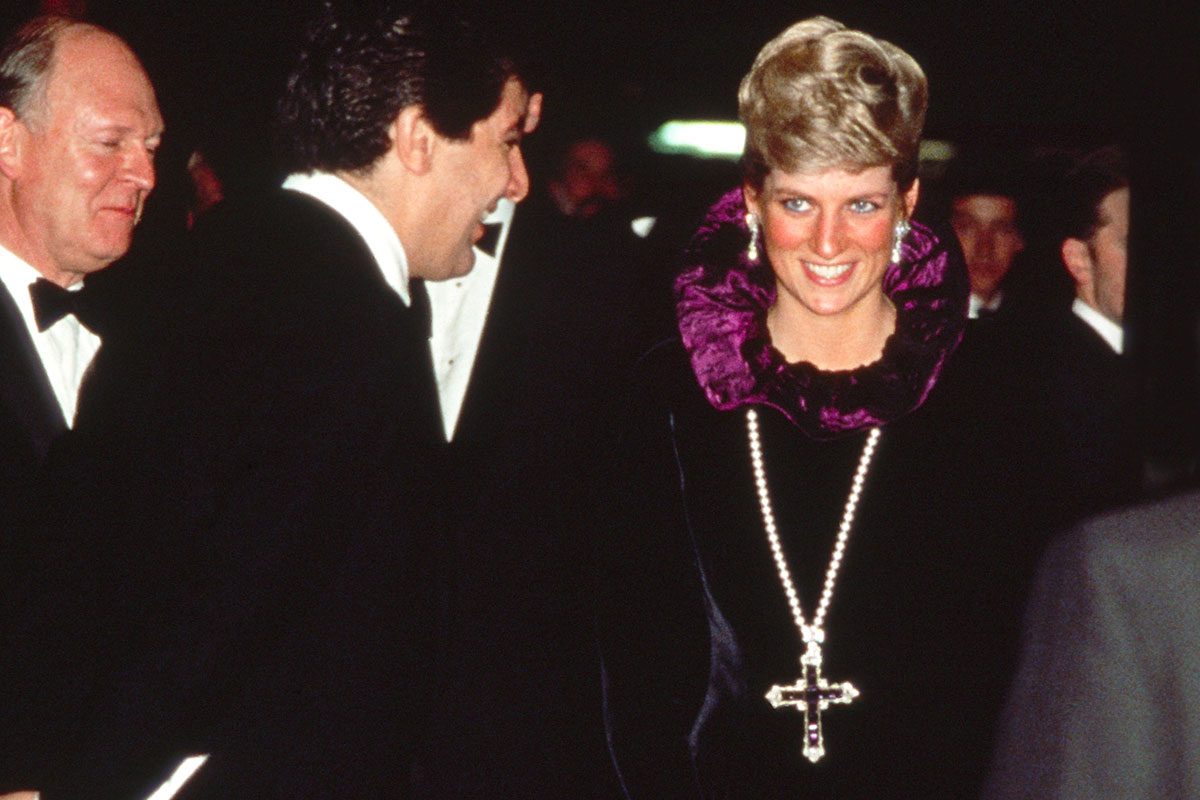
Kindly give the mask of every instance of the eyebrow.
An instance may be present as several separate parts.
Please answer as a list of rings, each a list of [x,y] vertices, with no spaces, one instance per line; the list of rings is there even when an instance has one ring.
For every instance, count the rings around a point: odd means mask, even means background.
[[[86,132],[92,134],[111,134],[130,135],[135,133],[135,127],[119,123],[109,123],[105,122],[86,129]],[[165,126],[161,126],[153,130],[144,138],[149,139],[162,137],[165,130]]]
[[[878,191],[869,191],[851,194],[841,199],[847,202],[851,202],[861,200],[867,200],[886,199],[893,196],[893,192],[889,190],[882,190]],[[781,187],[777,187],[775,191],[777,195],[792,198],[796,198],[808,200],[816,200],[816,195],[810,192],[793,188]]]

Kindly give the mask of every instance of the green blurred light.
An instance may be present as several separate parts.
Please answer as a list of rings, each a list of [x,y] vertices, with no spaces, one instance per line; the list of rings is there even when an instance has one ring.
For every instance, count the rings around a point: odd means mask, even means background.
[[[923,162],[939,162],[952,160],[957,154],[957,150],[953,143],[943,140],[925,139],[920,142],[919,158]]]
[[[703,158],[714,158],[735,160],[741,157],[745,142],[745,129],[739,122],[695,120],[670,120],[649,136],[649,146],[655,152],[666,154],[680,154]]]
[[[679,154],[702,158],[737,160],[743,153],[746,135],[744,127],[740,122],[704,120],[672,120],[663,124],[647,138],[652,151],[663,154]],[[922,162],[935,164],[948,161],[955,157],[957,149],[953,143],[945,140],[927,139],[921,142],[919,157]]]

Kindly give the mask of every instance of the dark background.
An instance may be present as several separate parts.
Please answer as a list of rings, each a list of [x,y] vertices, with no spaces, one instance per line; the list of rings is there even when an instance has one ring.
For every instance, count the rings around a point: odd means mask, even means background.
[[[1174,469],[1193,470],[1200,432],[1197,374],[1197,260],[1200,217],[1197,98],[1200,93],[1200,11],[1189,2],[1099,3],[1053,0],[1039,4],[976,0],[910,0],[906,2],[617,2],[538,3],[517,0],[482,5],[483,11],[538,58],[547,98],[543,128],[526,146],[536,180],[549,143],[573,130],[599,131],[618,144],[644,185],[657,186],[659,204],[693,191],[679,170],[736,182],[732,166],[703,167],[647,154],[644,137],[664,120],[675,117],[734,117],[736,86],[762,44],[792,22],[820,12],[900,45],[926,69],[932,91],[926,135],[962,144],[983,142],[1010,148],[1085,146],[1116,140],[1130,151],[1134,173],[1130,282],[1127,318],[1130,348],[1142,372],[1147,442]],[[270,156],[269,113],[310,1],[259,0],[240,6],[195,2],[66,1],[128,39],[142,57],[157,87],[168,126],[167,148],[186,149],[200,144],[225,179],[230,193],[248,190],[277,180]],[[5,27],[38,10],[40,3],[7,0],[0,21]]]
[[[483,4],[484,11],[540,59],[550,99],[546,120],[587,117],[619,130],[640,134],[668,117],[735,116],[735,87],[761,45],[791,22],[821,12],[893,42],[909,51],[927,72],[933,93],[926,134],[953,140],[983,137],[1012,144],[1129,138],[1138,128],[1153,125],[1155,138],[1194,139],[1196,124],[1183,113],[1195,111],[1200,77],[1196,54],[1199,11],[1190,3],[1099,4],[1061,0],[1025,4],[995,0],[912,0],[902,3],[679,2],[584,2],[557,4],[516,1]],[[259,0],[239,6],[197,1],[75,0],[89,19],[110,27],[128,39],[146,62],[171,125],[213,129],[250,150],[262,144],[247,140],[247,124],[264,123],[310,0]],[[39,9],[39,2],[8,0],[0,22],[12,22]]]

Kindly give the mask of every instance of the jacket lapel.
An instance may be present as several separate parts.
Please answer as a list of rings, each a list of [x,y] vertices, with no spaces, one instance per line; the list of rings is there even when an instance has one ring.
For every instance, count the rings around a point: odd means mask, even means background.
[[[39,458],[44,458],[52,441],[66,430],[66,423],[24,322],[16,305],[7,290],[0,288],[0,407],[27,431],[31,445]]]

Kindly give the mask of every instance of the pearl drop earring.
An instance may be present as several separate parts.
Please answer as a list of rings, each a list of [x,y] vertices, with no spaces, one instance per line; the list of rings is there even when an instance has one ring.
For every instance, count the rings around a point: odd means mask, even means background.
[[[896,224],[894,228],[894,240],[891,253],[891,262],[898,264],[902,256],[902,241],[912,228],[906,219],[901,219]]]
[[[757,262],[759,258],[758,242],[759,230],[759,223],[755,213],[747,212],[745,220],[750,236],[746,251],[746,257],[751,262]]]

